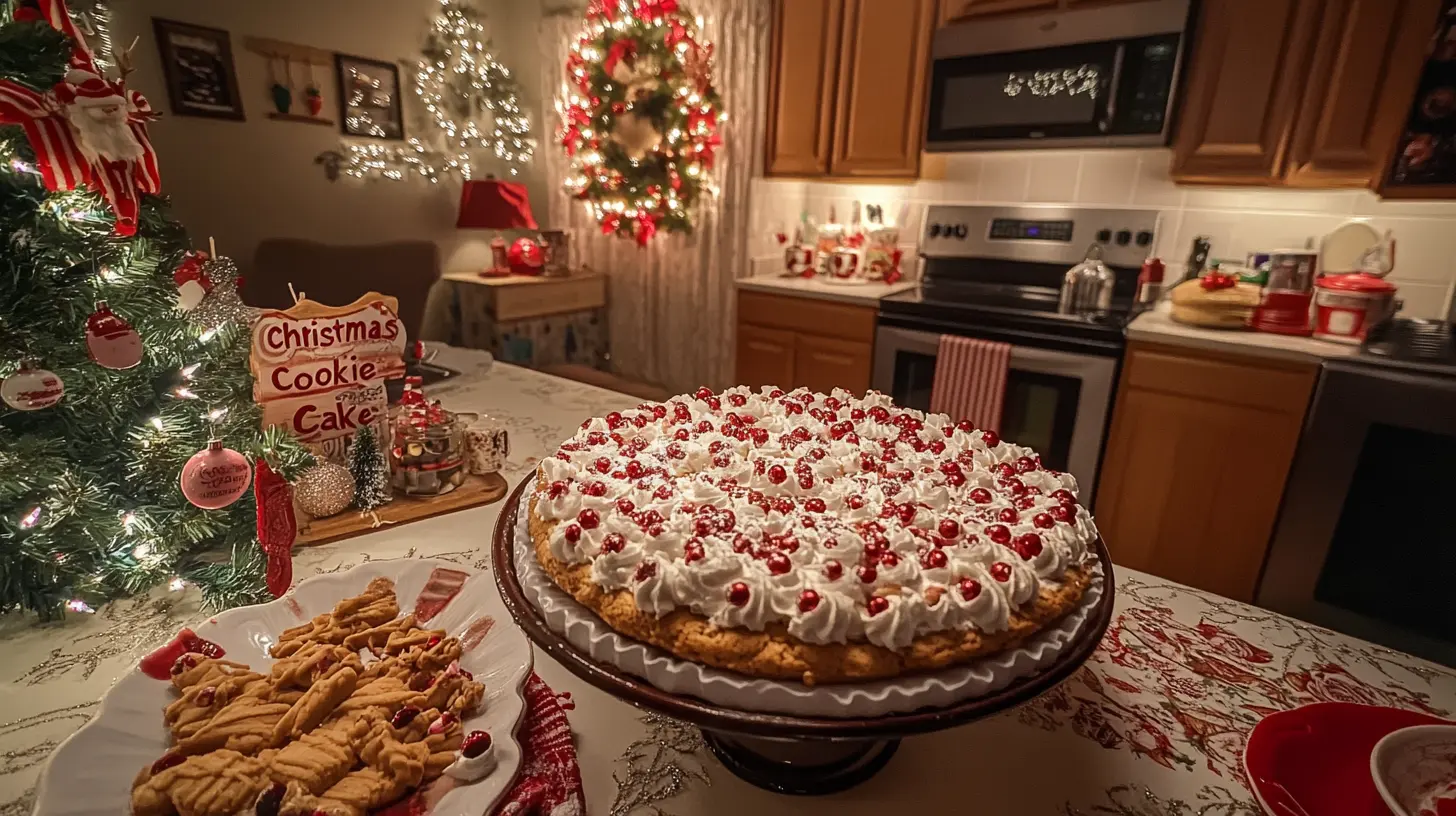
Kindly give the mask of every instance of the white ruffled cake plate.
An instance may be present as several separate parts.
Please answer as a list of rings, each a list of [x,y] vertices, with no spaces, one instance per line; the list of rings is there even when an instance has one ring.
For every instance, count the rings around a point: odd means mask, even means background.
[[[1015,649],[938,672],[859,684],[836,684],[808,687],[798,683],[754,678],[684,660],[620,634],[554,584],[536,560],[527,526],[528,494],[523,492],[514,516],[513,559],[517,577],[527,599],[542,616],[549,628],[586,656],[643,679],[665,693],[693,696],[712,704],[745,711],[825,718],[867,718],[949,706],[1000,691],[1018,680],[1050,668],[1075,640],[1102,599],[1106,579],[1100,562],[1093,560],[1093,578],[1080,604],[1053,627],[1045,629]],[[501,522],[507,524],[511,507],[506,507]]]

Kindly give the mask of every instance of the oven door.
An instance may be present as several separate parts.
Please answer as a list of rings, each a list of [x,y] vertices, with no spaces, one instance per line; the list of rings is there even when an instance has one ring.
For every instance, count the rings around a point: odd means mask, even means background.
[[[1091,507],[1102,444],[1116,376],[1117,360],[1104,356],[1087,355],[1018,345],[1012,347],[1000,431],[1002,438],[1036,449],[1047,467],[1072,473],[1077,479],[1083,504]],[[940,334],[882,325],[877,330],[872,385],[877,390],[891,396],[897,404],[929,411]]]
[[[1456,603],[1452,602],[1451,576],[1456,576],[1456,526],[1450,505],[1456,493],[1456,379],[1350,363],[1329,362],[1325,365],[1290,474],[1257,597],[1261,606],[1456,667]]]

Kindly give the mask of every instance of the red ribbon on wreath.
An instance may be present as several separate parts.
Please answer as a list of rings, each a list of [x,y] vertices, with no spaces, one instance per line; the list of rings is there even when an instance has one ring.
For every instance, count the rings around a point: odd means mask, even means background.
[[[74,41],[69,69],[63,80],[44,93],[10,80],[0,80],[0,124],[20,125],[37,159],[37,166],[47,190],[54,192],[87,187],[101,194],[116,215],[115,232],[125,237],[136,233],[140,194],[160,192],[160,178],[156,156],[144,125],[158,116],[139,92],[126,90],[124,82],[103,78],[63,0],[36,0],[33,5],[22,5],[15,11],[17,22],[44,21]]]
[[[637,50],[637,44],[633,39],[618,39],[611,45],[603,62],[603,69],[608,76],[614,76],[615,69],[619,63],[626,62],[629,69],[635,61]]]
[[[640,18],[664,18],[676,12],[679,7],[676,0],[640,0],[635,4],[634,13]]]
[[[657,231],[656,217],[644,211],[638,216],[634,231],[636,241],[639,247],[645,248]]]
[[[1201,288],[1207,291],[1215,291],[1235,286],[1237,281],[1234,276],[1214,271],[1205,275],[1199,279],[1199,284]]]

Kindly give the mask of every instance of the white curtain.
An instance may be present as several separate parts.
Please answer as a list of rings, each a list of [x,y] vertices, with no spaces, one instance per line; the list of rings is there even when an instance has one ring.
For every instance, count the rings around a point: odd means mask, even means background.
[[[693,236],[658,234],[645,249],[632,240],[603,235],[582,204],[569,198],[561,188],[569,163],[555,138],[543,138],[538,155],[547,176],[549,225],[572,234],[574,260],[609,276],[608,322],[613,371],[626,378],[663,386],[676,393],[702,386],[722,387],[731,384],[734,328],[735,279],[750,274],[748,201],[751,179],[759,167],[764,126],[771,0],[691,0],[689,9],[704,18],[703,35],[715,48],[713,77],[729,117],[722,129],[724,144],[715,157],[714,174],[720,193],[701,202]],[[566,55],[584,20],[581,12],[549,13],[542,21],[543,99],[549,103],[562,92]],[[542,136],[560,125],[551,113],[542,128]]]

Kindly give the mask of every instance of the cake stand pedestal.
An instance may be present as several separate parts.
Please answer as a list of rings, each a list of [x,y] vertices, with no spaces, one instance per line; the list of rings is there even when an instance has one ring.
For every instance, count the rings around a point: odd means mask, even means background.
[[[518,510],[527,486],[536,480],[533,473],[518,485],[504,503],[494,531],[491,550],[494,575],[504,603],[529,638],[580,679],[627,702],[699,726],[709,749],[729,771],[755,786],[780,793],[804,795],[830,794],[858,785],[883,769],[893,756],[901,738],[962,725],[1006,711],[1051,690],[1076,672],[1096,649],[1112,618],[1114,570],[1104,543],[1099,539],[1092,548],[1103,569],[1104,590],[1076,637],[1043,672],[1017,679],[1001,690],[949,706],[873,717],[842,718],[808,717],[734,709],[657,689],[645,680],[585,654],[553,630],[526,594],[517,574],[513,552]]]

